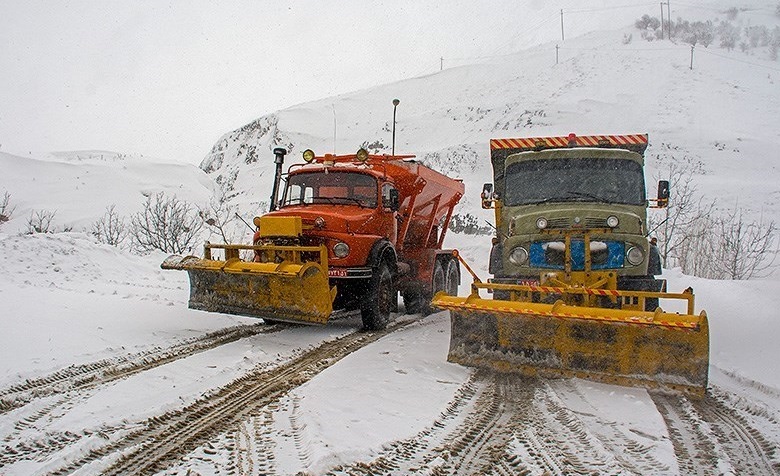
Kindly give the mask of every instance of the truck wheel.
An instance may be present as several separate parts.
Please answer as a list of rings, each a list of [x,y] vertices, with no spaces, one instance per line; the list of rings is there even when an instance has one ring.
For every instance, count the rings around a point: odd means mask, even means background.
[[[392,275],[388,266],[385,262],[382,262],[371,280],[369,292],[361,307],[361,315],[364,328],[368,330],[380,330],[385,329],[389,321],[391,310],[393,306],[392,300],[396,295],[393,288]]]
[[[431,301],[434,295],[438,292],[446,289],[446,276],[444,268],[440,260],[436,260],[433,271],[431,291],[430,294],[426,294],[421,300],[420,313],[424,316],[428,316],[433,312],[433,308],[431,306]]]
[[[460,275],[456,261],[453,259],[449,259],[447,263],[445,275],[445,286],[443,289],[447,294],[453,296],[457,296],[460,278]]]
[[[421,312],[423,302],[424,298],[423,293],[418,289],[409,289],[402,293],[403,302],[406,314],[417,314]]]

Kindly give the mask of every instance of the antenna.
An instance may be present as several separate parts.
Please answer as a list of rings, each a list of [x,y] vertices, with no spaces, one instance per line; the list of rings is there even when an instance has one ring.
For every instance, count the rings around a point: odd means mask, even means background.
[[[395,142],[396,120],[396,109],[400,102],[400,100],[398,99],[393,99],[392,103],[393,103],[394,108],[393,109],[393,117],[392,140],[392,156],[395,156]]]
[[[337,127],[336,116],[335,103],[332,103],[333,117],[333,153],[335,156],[336,152],[336,131]]]

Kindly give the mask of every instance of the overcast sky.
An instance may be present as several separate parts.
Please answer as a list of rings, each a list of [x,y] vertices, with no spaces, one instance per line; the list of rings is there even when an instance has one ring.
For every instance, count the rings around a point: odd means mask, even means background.
[[[509,53],[533,43],[557,40],[560,35],[559,9],[565,7],[580,8],[584,3],[569,0],[553,5],[541,0],[280,1],[82,1],[42,1],[0,0],[0,151],[24,155],[44,151],[98,149],[158,156],[197,164],[222,134],[278,109],[311,100],[438,71],[443,56],[445,67],[467,62],[466,58]],[[626,13],[634,19],[651,10],[653,2],[628,1],[645,6]],[[590,9],[615,0],[600,0],[586,4]],[[567,35],[579,33],[576,24],[567,27]]]

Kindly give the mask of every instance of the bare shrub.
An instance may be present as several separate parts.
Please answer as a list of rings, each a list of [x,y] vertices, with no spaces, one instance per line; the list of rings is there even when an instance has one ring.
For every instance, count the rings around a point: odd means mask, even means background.
[[[2,198],[0,200],[0,226],[4,223],[10,220],[14,212],[15,207],[11,205],[10,200],[11,196],[9,192],[5,191]]]
[[[134,249],[144,253],[157,250],[169,253],[182,253],[191,249],[192,245],[198,238],[203,226],[203,221],[198,215],[196,207],[189,203],[178,199],[175,195],[171,197],[166,196],[164,192],[160,192],[152,196],[147,196],[143,210],[131,216],[130,235]]]
[[[650,215],[650,233],[659,238],[659,250],[667,267],[680,267],[683,273],[711,279],[748,279],[762,277],[772,267],[778,251],[776,241],[777,225],[773,222],[756,221],[750,222],[745,219],[743,209],[717,210],[714,200],[709,200],[698,194],[693,175],[704,173],[702,163],[685,156],[681,158],[671,153],[657,156],[658,161],[666,166],[666,170],[658,174],[667,176],[670,183],[670,200],[663,219]]]
[[[229,230],[236,219],[237,208],[229,205],[227,199],[227,194],[223,191],[212,197],[208,205],[198,211],[198,214],[209,229],[214,233],[219,234],[224,244],[230,243],[233,237]]]
[[[107,208],[103,216],[93,223],[92,228],[92,233],[99,242],[118,247],[124,242],[128,235],[127,225],[124,217],[120,217],[116,210],[116,206],[113,204]]]
[[[640,30],[657,30],[660,26],[660,20],[645,13],[641,18],[635,21],[635,27]]]
[[[54,231],[52,224],[56,211],[44,210],[33,210],[30,215],[27,222],[27,234],[46,233],[53,233]]]
[[[666,170],[657,174],[656,179],[666,178],[670,183],[670,199],[663,218],[650,217],[650,232],[658,237],[660,254],[668,267],[681,266],[686,273],[693,272],[688,265],[696,260],[695,256],[688,255],[696,248],[687,242],[705,238],[707,226],[703,223],[710,215],[714,207],[714,202],[705,200],[699,195],[694,179],[694,174],[703,173],[703,163],[687,156],[679,157],[672,153],[656,156],[657,160],[666,166]]]
[[[713,270],[716,278],[725,279],[742,280],[767,276],[763,274],[772,267],[777,251],[775,243],[775,236],[777,227],[774,221],[767,222],[759,221],[747,222],[743,215],[743,211],[738,208],[721,217],[717,222],[716,227],[717,239],[713,248]]]

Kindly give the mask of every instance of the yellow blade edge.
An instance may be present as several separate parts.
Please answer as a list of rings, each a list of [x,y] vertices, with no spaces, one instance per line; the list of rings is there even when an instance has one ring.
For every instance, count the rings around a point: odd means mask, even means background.
[[[585,307],[512,301],[489,300],[473,295],[466,298],[438,295],[432,303],[437,307],[450,310],[452,330],[448,360],[459,364],[537,376],[556,377],[578,377],[607,383],[663,389],[687,394],[694,397],[703,397],[707,386],[709,354],[708,321],[704,312],[697,316],[659,312],[654,313]]]

